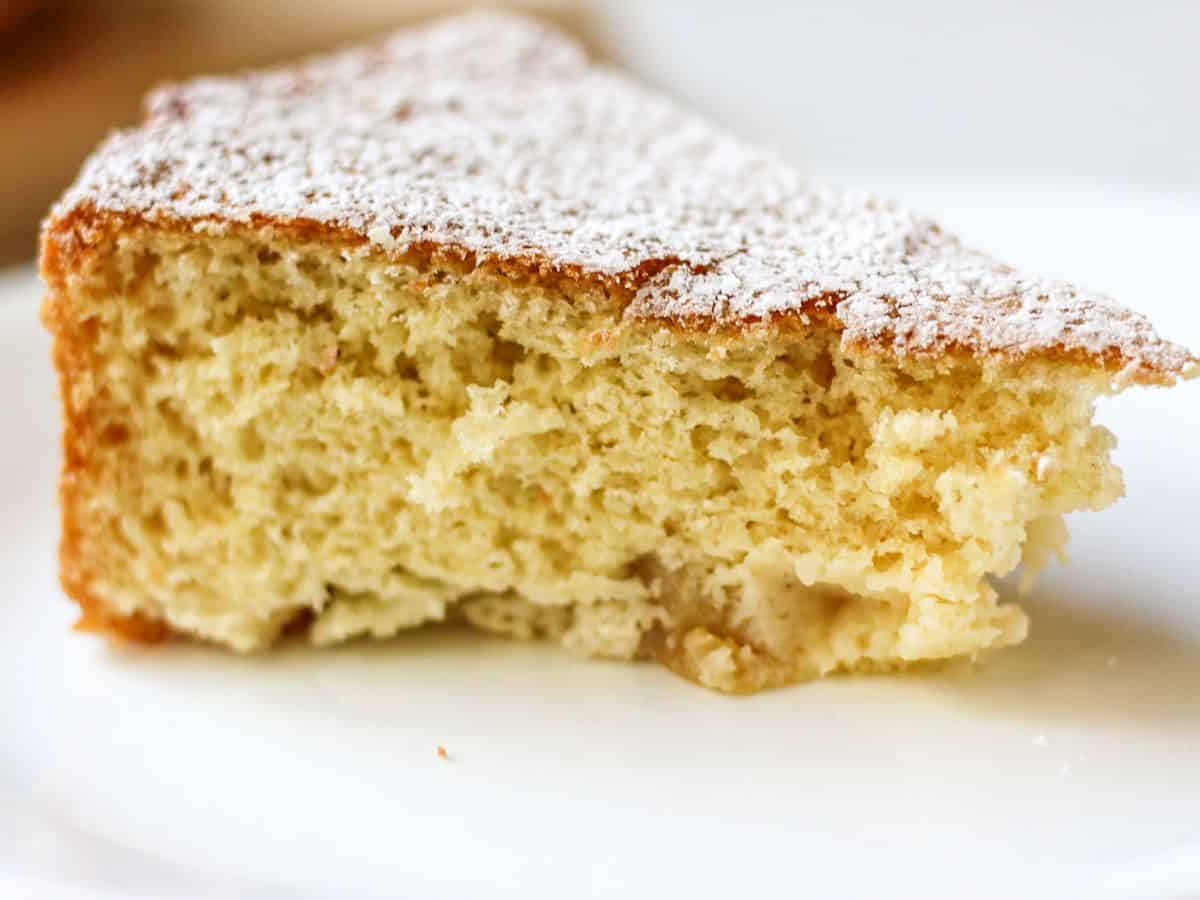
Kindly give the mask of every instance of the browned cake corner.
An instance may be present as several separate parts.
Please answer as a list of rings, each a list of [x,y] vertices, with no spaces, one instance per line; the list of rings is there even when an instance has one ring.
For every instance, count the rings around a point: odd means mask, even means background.
[[[456,618],[519,637],[549,636],[587,655],[654,656],[707,686],[746,691],[834,671],[886,669],[1011,644],[1024,634],[1024,616],[997,600],[987,580],[1025,561],[1034,570],[1064,543],[1063,512],[1108,504],[1121,493],[1106,431],[1090,424],[1093,399],[1129,383],[1170,384],[1197,365],[1191,353],[1158,337],[1144,317],[1069,285],[1024,275],[964,246],[926,219],[877,198],[815,187],[775,156],[740,142],[608,68],[590,64],[572,42],[535,21],[475,13],[283,70],[195,81],[152,94],[144,124],[104,142],[45,224],[41,261],[64,408],[62,581],[92,627],[153,640],[168,628],[245,650],[264,646],[297,621],[320,643]]]

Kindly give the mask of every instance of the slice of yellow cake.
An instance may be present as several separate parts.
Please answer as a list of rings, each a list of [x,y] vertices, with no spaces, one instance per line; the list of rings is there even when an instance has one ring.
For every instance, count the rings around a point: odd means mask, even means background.
[[[41,259],[65,416],[61,577],[89,627],[142,638],[187,634],[242,651],[268,647],[286,631],[325,644],[451,620],[522,638],[547,637],[583,655],[655,659],[707,687],[745,692],[834,672],[889,669],[1018,643],[1027,629],[1021,610],[999,603],[988,579],[1063,552],[1066,511],[1106,507],[1123,491],[1109,432],[1091,423],[1095,398],[1133,383],[1169,384],[1196,368],[1194,356],[1157,336],[1143,317],[1065,284],[1029,277],[965,247],[927,220],[879,199],[817,188],[772,154],[742,143],[584,56],[572,41],[530,20],[475,13],[293,67],[166,88],[151,95],[144,124],[106,140],[45,223]]]

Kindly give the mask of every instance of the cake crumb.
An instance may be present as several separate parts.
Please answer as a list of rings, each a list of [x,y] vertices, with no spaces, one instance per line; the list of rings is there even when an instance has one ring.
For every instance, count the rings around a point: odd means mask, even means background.
[[[1115,670],[1119,664],[1119,660],[1117,656],[1109,656],[1106,661],[1106,666],[1108,670]]]
[[[327,376],[333,372],[336,366],[339,356],[339,347],[336,345],[331,345],[323,349],[318,359],[318,363],[317,367],[322,375]]]
[[[1033,744],[1039,747],[1044,747],[1048,746],[1048,740],[1045,735],[1038,735],[1033,738]]]
[[[1043,483],[1051,473],[1055,466],[1055,461],[1054,457],[1048,454],[1042,454],[1037,458],[1036,469],[1036,480]]]
[[[448,752],[444,746],[439,744],[436,750],[438,758],[442,760],[448,760],[449,756]]]

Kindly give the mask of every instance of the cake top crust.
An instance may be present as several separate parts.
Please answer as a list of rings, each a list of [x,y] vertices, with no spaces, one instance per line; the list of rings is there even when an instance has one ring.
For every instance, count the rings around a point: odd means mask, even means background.
[[[539,22],[510,14],[472,13],[398,33],[379,42],[287,67],[231,77],[203,78],[153,91],[141,126],[111,135],[93,155],[47,221],[47,234],[83,215],[109,215],[176,227],[233,228],[273,223],[317,225],[397,255],[417,245],[453,248],[479,261],[506,261],[620,285],[630,296],[625,315],[690,328],[720,329],[820,315],[840,327],[844,345],[905,355],[957,352],[1014,357],[1060,355],[1123,371],[1133,380],[1170,381],[1197,362],[1184,348],[1159,338],[1145,317],[1065,283],[1028,276],[962,244],[929,220],[875,196],[818,187],[773,153],[744,143],[607,67],[590,63],[578,44]]]

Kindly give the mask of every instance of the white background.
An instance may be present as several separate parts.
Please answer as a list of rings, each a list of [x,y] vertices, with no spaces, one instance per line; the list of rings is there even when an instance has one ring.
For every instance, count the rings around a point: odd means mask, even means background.
[[[192,647],[166,652],[120,651],[66,631],[72,612],[54,584],[56,414],[44,338],[33,320],[36,288],[29,270],[0,274],[0,564],[5,627],[0,630],[0,898],[263,897],[756,897],[767,896],[1181,900],[1200,897],[1200,553],[1198,548],[1200,383],[1168,391],[1135,391],[1101,407],[1101,420],[1118,431],[1129,496],[1112,510],[1072,518],[1074,565],[1050,572],[1030,601],[1032,637],[981,667],[913,678],[835,680],[736,701],[698,690],[655,668],[576,662],[553,648],[419,634],[388,645],[240,660]],[[738,131],[777,143],[823,178],[876,187],[938,216],[967,239],[1017,264],[1104,290],[1149,313],[1165,333],[1200,349],[1200,223],[1196,171],[1199,14],[1195,5],[903,3],[705,2],[612,5],[590,17],[598,42],[616,58]]]
[[[602,45],[614,58],[741,133],[779,145],[822,175],[881,182],[950,180],[1146,189],[1195,196],[1200,188],[1200,3],[1123,0],[902,0],[812,0],[792,3],[767,0],[670,0],[591,3],[592,25]]]

